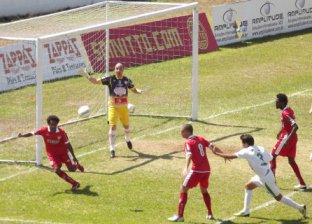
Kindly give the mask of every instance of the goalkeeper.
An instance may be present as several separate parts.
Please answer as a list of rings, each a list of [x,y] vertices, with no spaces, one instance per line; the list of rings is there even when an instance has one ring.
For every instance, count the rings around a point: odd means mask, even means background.
[[[129,149],[132,149],[132,144],[129,135],[130,131],[129,126],[129,114],[127,104],[128,106],[128,89],[137,94],[141,94],[151,89],[141,90],[136,88],[130,79],[123,75],[124,67],[120,62],[115,65],[115,74],[107,77],[99,78],[91,77],[89,73],[85,70],[80,72],[80,76],[81,75],[87,78],[90,82],[94,84],[98,84],[107,85],[109,89],[109,105],[108,116],[109,132],[109,136],[110,157],[113,158],[115,157],[115,146],[116,126],[119,118],[124,128],[126,142]]]

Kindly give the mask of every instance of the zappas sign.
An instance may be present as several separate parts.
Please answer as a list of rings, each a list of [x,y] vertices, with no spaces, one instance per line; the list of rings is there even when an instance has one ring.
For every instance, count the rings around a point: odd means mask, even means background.
[[[213,7],[213,17],[214,25],[213,29],[218,45],[224,45],[250,39],[259,38],[264,36],[273,35],[286,32],[291,32],[312,27],[312,0],[254,0],[252,1],[248,1],[237,3],[218,6]]]
[[[109,55],[110,59],[110,69],[113,69],[116,63],[121,62],[127,67],[135,66],[143,64],[157,62],[174,58],[188,56],[192,55],[192,16],[183,16],[164,20],[137,25],[119,28],[110,30],[110,41],[109,45],[110,49]],[[100,72],[104,72],[106,51],[105,44],[105,30],[93,32],[82,35],[82,39],[94,71]],[[215,50],[218,48],[205,14],[199,14],[199,52],[204,53]]]
[[[28,43],[28,44],[8,46],[0,48],[0,92],[36,83],[36,66],[37,64],[35,60],[36,49],[33,44]],[[43,52],[43,58],[41,58],[42,64],[43,81],[54,80],[60,78],[76,75],[79,69],[86,66],[85,59],[82,55],[83,46],[81,43],[80,37],[76,38],[68,38],[55,41],[44,44],[42,48]]]
[[[119,28],[110,30],[110,50],[109,54],[110,58],[110,69],[113,69],[116,62],[122,62],[128,67],[171,59],[179,57],[190,56],[192,53],[192,16],[183,16],[164,20],[137,25]],[[78,74],[79,69],[85,67],[90,62],[94,71],[103,73],[105,65],[105,31],[101,30],[94,32],[84,34],[80,36],[60,39],[55,41],[43,44],[42,49],[43,50],[41,59],[43,79],[44,81],[53,80]],[[18,88],[27,85],[36,83],[36,65],[35,56],[36,50],[34,44],[24,44],[5,47],[0,48],[0,92]],[[199,14],[199,52],[203,53],[215,50],[218,48],[205,14]]]

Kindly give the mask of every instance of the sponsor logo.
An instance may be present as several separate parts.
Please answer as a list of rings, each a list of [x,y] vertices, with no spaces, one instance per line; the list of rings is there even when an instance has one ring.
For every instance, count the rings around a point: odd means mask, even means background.
[[[295,5],[295,7],[298,9],[289,12],[287,13],[288,17],[291,17],[304,15],[312,13],[312,7],[308,8],[304,8],[305,6],[305,2],[306,4],[305,0],[296,0]]]
[[[126,95],[127,91],[124,87],[116,87],[115,89],[114,87],[114,92],[117,96],[121,96]]]
[[[296,0],[295,5],[297,9],[301,9],[304,8],[305,4],[305,0]]]
[[[215,31],[231,30],[238,32],[247,32],[248,21],[246,20],[241,21],[241,20],[238,19],[238,15],[237,11],[231,8],[230,9],[224,12],[223,17],[224,24],[216,25],[214,28]]]
[[[49,58],[49,63],[52,64],[58,63],[59,64],[63,63],[66,60],[73,61],[77,59],[75,58],[81,57],[81,54],[77,45],[77,39],[75,38],[71,38],[65,40],[57,41],[45,44],[44,43],[44,47],[47,51]]]
[[[209,42],[209,41],[206,29],[205,28],[201,22],[199,20],[199,26],[198,39],[199,43],[198,45],[199,49],[204,50],[208,48]],[[192,33],[193,25],[193,20],[191,16],[187,21],[187,25],[188,33],[191,39],[193,38],[192,35],[193,31]]]
[[[273,10],[274,12],[273,8],[276,8],[274,4],[268,1],[261,6],[259,11],[262,16],[263,17],[260,17],[252,19],[252,24],[258,24],[270,22],[276,21],[283,20],[284,16],[283,17],[283,13],[274,13]]]
[[[10,51],[4,53],[0,53],[0,63],[2,63],[5,75],[6,74],[10,74],[14,75],[21,72],[26,72],[31,70],[31,69],[36,67],[36,63],[35,61],[33,49],[31,47],[27,47],[23,46],[22,49]]]
[[[234,22],[235,18],[236,20],[237,15],[237,11],[233,10],[234,9],[230,9],[226,11],[223,15],[223,21],[226,23],[230,23]]]
[[[267,2],[261,6],[260,11],[261,15],[264,16],[268,16],[271,12],[272,5],[274,8],[275,6],[273,3]]]

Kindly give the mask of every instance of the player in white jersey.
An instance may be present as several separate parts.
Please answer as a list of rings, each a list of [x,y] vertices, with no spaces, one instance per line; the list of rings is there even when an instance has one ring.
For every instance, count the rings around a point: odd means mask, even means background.
[[[235,214],[237,216],[245,217],[250,215],[250,211],[249,208],[251,200],[253,190],[258,187],[265,187],[267,190],[276,200],[281,202],[300,211],[306,218],[306,206],[302,204],[299,204],[286,196],[283,196],[275,182],[274,173],[271,171],[269,162],[274,157],[270,154],[262,147],[254,145],[254,140],[252,136],[248,134],[244,134],[239,137],[242,142],[243,148],[239,151],[233,154],[228,154],[222,153],[218,150],[212,150],[215,154],[226,159],[245,158],[248,162],[251,168],[255,173],[256,175],[250,179],[248,183],[245,186],[245,193],[244,206],[243,210]]]

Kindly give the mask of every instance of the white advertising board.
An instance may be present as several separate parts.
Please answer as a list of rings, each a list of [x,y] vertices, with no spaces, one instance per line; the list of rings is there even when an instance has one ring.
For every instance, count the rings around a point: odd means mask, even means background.
[[[15,89],[28,85],[36,83],[36,48],[34,43],[25,43],[23,44],[19,44],[3,47],[0,48],[0,93],[8,90]],[[43,80],[47,81],[77,75],[80,68],[86,67],[86,53],[81,52],[83,48],[80,36],[76,37],[67,38],[43,44],[42,48],[43,52]]]
[[[287,32],[291,32],[312,27],[312,0],[251,0],[242,2],[217,6],[213,6],[213,29],[215,37],[219,46],[262,37]]]

